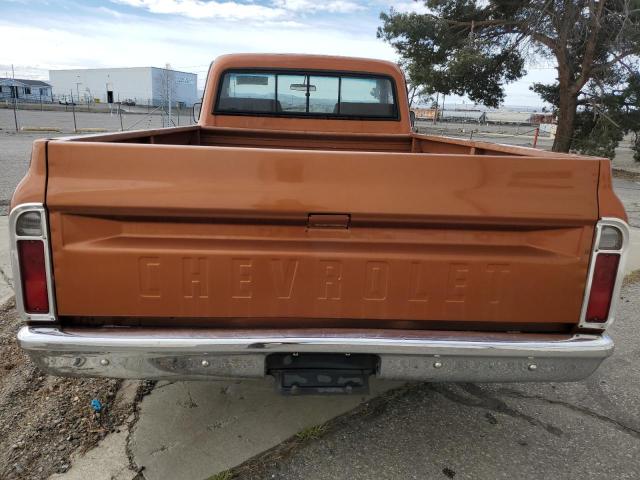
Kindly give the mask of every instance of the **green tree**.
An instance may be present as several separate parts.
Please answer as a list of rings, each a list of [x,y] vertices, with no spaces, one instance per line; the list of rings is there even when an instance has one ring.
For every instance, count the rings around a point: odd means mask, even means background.
[[[615,155],[615,149],[626,134],[633,134],[632,145],[635,160],[640,162],[640,72],[630,72],[622,77],[615,75],[613,70],[607,79],[595,79],[589,82],[579,97],[577,102],[578,106],[574,126],[572,149],[586,154],[604,156],[611,158]],[[557,83],[552,85],[535,84],[531,89],[537,93],[557,110],[559,103],[559,88]]]
[[[637,57],[640,53],[640,0],[487,0],[428,0],[423,2],[430,13],[424,14],[395,12],[381,13],[382,24],[378,30],[378,36],[391,44],[401,56],[403,65],[411,79],[423,85],[428,93],[467,95],[471,100],[490,106],[498,106],[504,99],[504,85],[525,75],[525,63],[528,56],[552,58],[557,66],[557,83],[546,87],[556,90],[557,99],[558,127],[553,150],[565,152],[571,149],[578,108],[578,99],[586,88],[620,70],[637,72]]]

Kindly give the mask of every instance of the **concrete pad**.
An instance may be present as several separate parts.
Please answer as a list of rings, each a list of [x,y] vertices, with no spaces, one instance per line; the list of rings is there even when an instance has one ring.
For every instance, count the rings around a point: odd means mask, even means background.
[[[53,474],[48,480],[84,480],[88,479],[97,480],[132,480],[138,474],[129,467],[129,460],[126,450],[126,445],[128,433],[128,429],[125,426],[121,431],[109,434],[94,448],[78,458],[72,460],[72,468],[63,474]]]
[[[0,216],[0,307],[11,298],[14,294],[11,281],[12,276],[12,272],[10,264],[9,239],[8,222],[8,216]]]
[[[183,382],[159,384],[153,392],[145,398],[140,406],[140,416],[130,439],[130,449],[137,467],[144,467],[145,480],[184,479],[203,479],[233,467],[264,451],[273,447],[307,427],[323,423],[354,408],[359,404],[387,390],[400,386],[401,382],[380,381],[372,378],[370,396],[314,396],[286,397],[275,392],[272,378],[266,380],[201,382]]]
[[[629,252],[627,256],[627,261],[625,267],[625,275],[635,270],[640,269],[640,228],[635,228],[631,227],[630,230],[630,248]]]

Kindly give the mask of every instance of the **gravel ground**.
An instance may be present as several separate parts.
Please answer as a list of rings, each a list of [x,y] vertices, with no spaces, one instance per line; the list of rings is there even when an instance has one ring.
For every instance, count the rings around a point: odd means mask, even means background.
[[[22,323],[12,305],[6,305],[4,309],[0,309],[0,479],[44,479],[55,473],[64,472],[70,468],[72,453],[81,453],[91,448],[108,433],[118,428],[134,411],[137,400],[120,394],[122,382],[117,380],[62,378],[48,376],[40,371],[19,348],[16,339],[17,330]],[[98,399],[104,407],[99,414],[91,406],[92,399]],[[144,392],[141,386],[139,397]]]
[[[400,479],[575,479],[640,479],[640,349],[640,335],[637,324],[640,307],[640,282],[625,287],[617,321],[610,332],[617,344],[615,355],[606,361],[594,375],[582,382],[559,384],[417,384],[379,399],[349,415],[331,422],[320,439],[296,440],[236,469],[234,478],[261,479]]]

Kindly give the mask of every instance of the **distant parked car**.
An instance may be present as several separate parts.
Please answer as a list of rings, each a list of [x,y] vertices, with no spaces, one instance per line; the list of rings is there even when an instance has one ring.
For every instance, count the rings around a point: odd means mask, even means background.
[[[136,104],[136,102],[135,101],[131,99],[127,99],[120,103],[123,105],[128,106],[135,106]]]
[[[76,104],[75,102],[64,100],[59,100],[58,104],[69,106],[75,106]]]

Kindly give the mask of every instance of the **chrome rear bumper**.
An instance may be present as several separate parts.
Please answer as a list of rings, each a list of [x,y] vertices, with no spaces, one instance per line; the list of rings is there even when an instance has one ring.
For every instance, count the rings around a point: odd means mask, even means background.
[[[588,377],[613,350],[613,343],[608,335],[495,333],[377,330],[255,330],[88,328],[62,329],[47,327],[23,327],[17,335],[20,345],[43,370],[55,375],[178,380],[201,380],[232,377],[251,378],[266,376],[265,359],[270,353],[366,353],[378,355],[380,359],[377,375],[382,378],[418,381],[491,382],[548,381],[574,381]]]

